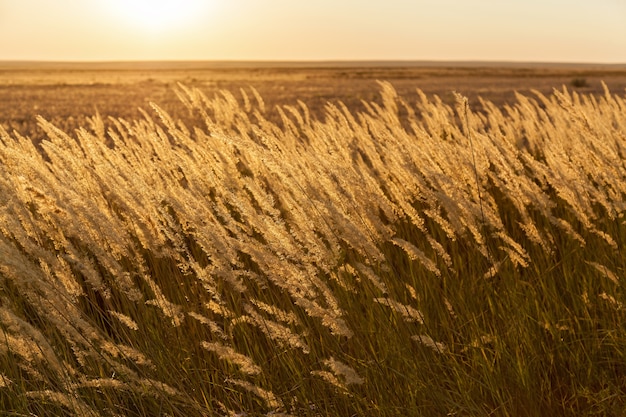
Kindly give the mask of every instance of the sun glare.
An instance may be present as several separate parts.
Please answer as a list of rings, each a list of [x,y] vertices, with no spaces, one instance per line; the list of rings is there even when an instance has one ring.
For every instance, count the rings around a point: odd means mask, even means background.
[[[154,33],[170,31],[184,26],[191,23],[201,15],[206,13],[210,1],[202,0],[108,0],[106,4],[116,16],[130,26],[142,31]]]

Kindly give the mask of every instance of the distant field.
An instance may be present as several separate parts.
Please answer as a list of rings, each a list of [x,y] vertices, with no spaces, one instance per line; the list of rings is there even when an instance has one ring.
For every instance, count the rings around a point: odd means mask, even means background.
[[[51,417],[237,417],[468,416],[472,417],[623,416],[626,409],[626,103],[624,67],[455,64],[351,67],[344,63],[325,63],[312,67],[178,64],[12,65],[0,69],[0,415]]]
[[[210,95],[224,88],[237,94],[240,88],[255,87],[263,97],[270,110],[277,104],[296,104],[296,99],[306,102],[313,114],[322,115],[325,103],[341,101],[354,110],[362,110],[361,101],[380,100],[376,80],[389,81],[401,96],[413,102],[418,88],[428,94],[437,94],[447,103],[454,103],[453,90],[469,98],[471,107],[479,108],[478,96],[500,105],[515,103],[515,91],[528,95],[533,89],[545,94],[563,86],[582,93],[602,94],[601,80],[605,82],[613,93],[622,93],[626,88],[626,65],[525,64],[505,63],[455,62],[447,63],[427,62],[238,62],[58,63],[0,62],[0,124],[28,132],[35,131],[34,116],[41,115],[71,129],[77,125],[66,118],[80,119],[97,111],[104,116],[135,118],[139,116],[138,107],[146,108],[152,100],[177,116],[184,117],[173,91],[177,83],[200,88]]]

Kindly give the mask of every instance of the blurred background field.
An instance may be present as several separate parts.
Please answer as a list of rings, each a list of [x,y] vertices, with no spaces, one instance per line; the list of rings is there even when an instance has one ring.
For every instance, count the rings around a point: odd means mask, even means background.
[[[9,130],[15,129],[36,139],[43,134],[36,126],[35,117],[40,115],[68,131],[84,124],[84,118],[98,112],[104,117],[141,118],[138,108],[147,109],[149,102],[157,103],[174,116],[185,119],[186,115],[172,91],[179,82],[191,87],[199,87],[209,96],[223,89],[236,93],[251,86],[258,90],[267,105],[270,119],[277,116],[275,105],[295,105],[297,99],[305,102],[313,115],[322,117],[325,103],[341,101],[355,111],[363,110],[361,101],[379,101],[378,79],[390,82],[399,94],[409,102],[416,101],[418,88],[429,95],[437,94],[446,104],[454,104],[453,90],[467,97],[473,110],[480,110],[479,96],[499,106],[515,104],[515,91],[529,96],[534,89],[546,95],[564,86],[582,93],[598,95],[603,93],[601,82],[605,82],[611,91],[618,94],[626,90],[626,65],[489,63],[479,62],[362,62],[222,62],[60,63],[0,62],[0,123]]]

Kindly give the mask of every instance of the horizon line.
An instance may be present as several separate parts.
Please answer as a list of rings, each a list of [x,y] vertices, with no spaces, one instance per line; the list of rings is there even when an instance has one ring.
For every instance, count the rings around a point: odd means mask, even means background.
[[[232,68],[270,68],[274,67],[287,68],[301,68],[310,67],[319,68],[342,67],[425,67],[448,66],[465,66],[476,67],[480,66],[529,67],[549,66],[554,67],[626,67],[626,62],[563,61],[484,60],[476,59],[459,60],[455,59],[446,60],[426,59],[296,59],[292,60],[272,59],[259,60],[251,59],[151,59],[125,60],[126,59],[76,60],[0,59],[0,67],[39,66],[51,66],[58,67],[79,65],[98,67],[131,65],[136,66],[184,67],[189,69]]]

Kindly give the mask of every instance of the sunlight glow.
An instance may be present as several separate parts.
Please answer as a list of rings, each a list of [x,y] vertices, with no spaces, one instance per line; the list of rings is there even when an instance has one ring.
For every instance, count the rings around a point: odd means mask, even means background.
[[[561,0],[498,1],[494,0],[320,0],[313,1],[287,0],[0,0],[0,60],[313,60],[317,61],[352,60],[462,60],[626,63],[626,0],[569,1]]]
[[[160,33],[178,29],[194,22],[199,16],[207,13],[212,1],[200,0],[108,0],[106,3],[116,15],[127,24],[139,30],[150,33]]]

